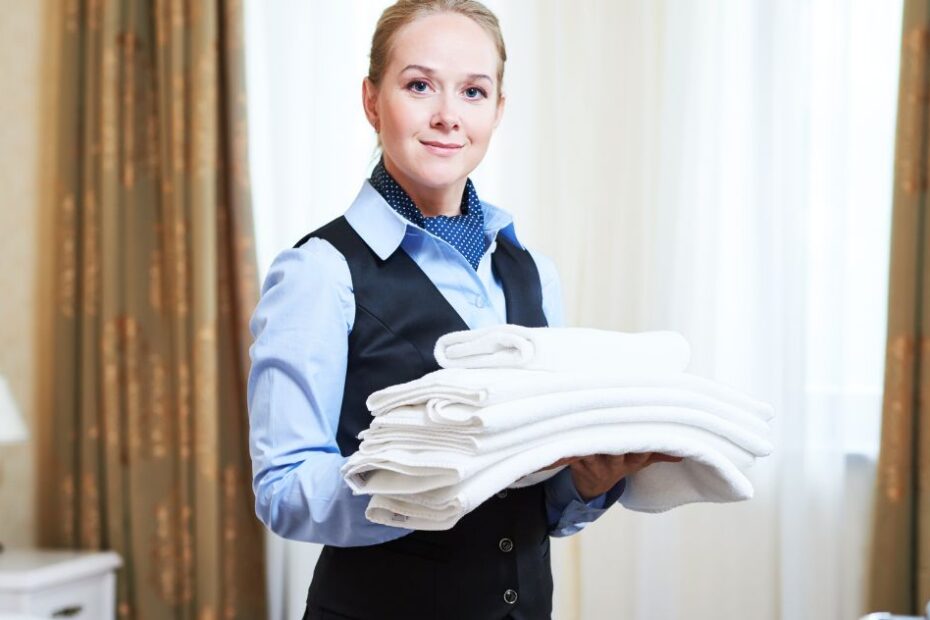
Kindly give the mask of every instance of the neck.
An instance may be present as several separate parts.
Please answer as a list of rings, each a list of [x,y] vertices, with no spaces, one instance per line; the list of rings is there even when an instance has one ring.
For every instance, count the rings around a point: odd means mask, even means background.
[[[425,217],[447,216],[451,217],[461,214],[461,202],[467,179],[462,179],[451,185],[436,188],[418,186],[396,168],[391,160],[385,155],[384,160],[384,167],[391,176],[411,198],[418,209]]]

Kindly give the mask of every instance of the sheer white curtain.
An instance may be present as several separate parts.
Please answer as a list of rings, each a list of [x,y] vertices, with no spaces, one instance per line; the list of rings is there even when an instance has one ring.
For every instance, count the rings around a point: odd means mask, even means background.
[[[901,3],[860,0],[703,0],[686,3],[669,0],[488,0],[501,19],[510,56],[505,81],[507,112],[487,158],[474,176],[481,197],[513,211],[521,238],[555,258],[562,274],[569,318],[574,324],[630,331],[663,328],[680,330],[693,345],[692,372],[730,384],[776,405],[777,453],[752,470],[756,498],[738,505],[691,505],[660,515],[643,515],[616,508],[584,533],[555,545],[558,618],[855,618],[859,613],[883,371],[887,263]],[[371,31],[386,1],[339,3],[296,0],[269,2],[247,1],[251,149],[259,259],[264,270],[278,251],[346,208],[369,167],[374,140],[360,109],[360,89]],[[272,619],[299,617],[316,553],[315,546],[269,539]]]

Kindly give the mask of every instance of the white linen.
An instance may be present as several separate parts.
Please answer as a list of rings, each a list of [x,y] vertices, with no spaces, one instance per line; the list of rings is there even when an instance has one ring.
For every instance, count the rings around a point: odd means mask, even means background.
[[[435,345],[434,356],[442,368],[518,368],[554,371],[569,371],[610,369],[615,372],[679,372],[685,370],[690,358],[690,348],[686,340],[678,333],[669,331],[626,333],[585,328],[530,328],[513,325],[501,325],[481,329],[453,332],[440,337]]]
[[[598,371],[586,372],[553,372],[502,368],[493,370],[483,369],[466,370],[458,369],[440,369],[416,380],[382,389],[370,395],[366,402],[368,409],[377,417],[397,407],[420,404],[433,400],[482,407],[540,395],[610,388],[633,387],[675,388],[685,389],[702,394],[751,413],[763,421],[771,420],[774,414],[772,406],[749,397],[725,385],[684,372],[662,373]]]
[[[685,458],[681,463],[656,463],[628,477],[627,486],[619,501],[629,509],[644,512],[662,512],[690,502],[732,502],[752,498],[752,485],[740,470],[752,465],[753,456],[715,435],[699,429],[670,424],[607,425],[592,432],[585,428],[564,433],[550,441],[536,443],[513,453],[506,459],[449,485],[418,494],[374,494],[366,512],[366,517],[376,523],[427,530],[442,530],[450,528],[462,517],[502,488],[566,455],[604,453],[659,452]],[[370,478],[380,477],[383,472],[379,472]]]
[[[579,428],[567,426],[558,431],[530,438],[535,429],[522,429],[510,433],[516,436],[513,444],[506,448],[473,454],[443,450],[405,450],[392,446],[372,454],[356,453],[348,459],[342,470],[348,485],[357,493],[409,495],[421,493],[460,483],[492,466],[508,461],[516,455],[554,445],[560,445],[565,437],[589,437],[591,446],[576,440],[567,448],[578,448],[578,452],[563,451],[550,461],[532,470],[519,472],[510,482],[564,457],[581,456],[602,452],[592,449],[602,434],[624,436],[625,445],[638,440],[638,434],[663,429],[672,437],[680,432],[687,436],[702,436],[741,464],[747,466],[758,456],[768,454],[772,449],[768,443],[746,432],[738,436],[724,436],[707,429],[713,427],[714,417],[674,407],[660,414],[661,421],[616,422],[627,414],[621,409],[587,412],[589,421]],[[644,409],[629,416],[648,419],[652,411]],[[563,424],[563,419],[554,419],[554,423]],[[634,451],[657,451],[647,449]]]
[[[445,398],[428,399],[425,404],[425,413],[415,407],[400,407],[375,418],[370,426],[373,431],[392,427],[407,428],[421,426],[448,436],[453,427],[471,427],[484,433],[493,433],[540,422],[559,416],[596,409],[637,406],[676,406],[702,410],[761,434],[768,434],[768,425],[755,414],[691,388],[665,387],[617,387],[550,393],[497,403],[483,407],[459,403]]]
[[[360,433],[361,446],[341,468],[345,480],[354,493],[373,495],[365,516],[376,523],[419,529],[447,529],[501,488],[532,485],[554,475],[561,469],[539,470],[564,457],[656,451],[685,459],[678,463],[657,463],[630,476],[619,503],[632,510],[657,513],[691,502],[730,502],[752,497],[752,486],[742,472],[774,449],[769,438],[773,408],[719,383],[684,373],[690,353],[684,339],[674,332],[620,333],[581,329],[535,329],[512,326],[447,334],[436,345],[439,363],[461,367],[440,369],[419,379],[375,392],[366,401],[374,416],[370,427]]]
[[[521,446],[525,442],[548,437],[564,431],[591,426],[637,422],[671,422],[704,429],[732,442],[756,456],[768,456],[772,450],[772,444],[766,439],[767,429],[756,420],[728,419],[700,408],[646,403],[640,406],[635,403],[605,408],[557,411],[552,415],[539,416],[539,422],[510,425],[506,414],[516,408],[508,405],[519,405],[527,411],[533,411],[534,407],[524,405],[523,400],[494,407],[504,423],[501,428],[482,433],[457,434],[454,427],[439,428],[432,426],[420,428],[380,426],[363,431],[360,435],[363,441],[358,452],[350,458],[355,464],[372,463],[386,449],[407,451],[416,454],[441,450],[473,455],[488,454]],[[475,420],[489,415],[487,410],[469,408],[469,412]],[[762,429],[747,425],[746,421],[762,425]],[[420,413],[423,418],[428,417],[424,411]]]

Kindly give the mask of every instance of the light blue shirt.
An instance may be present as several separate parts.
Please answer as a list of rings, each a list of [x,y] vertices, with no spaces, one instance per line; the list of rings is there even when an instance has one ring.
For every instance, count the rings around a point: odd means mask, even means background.
[[[257,516],[275,533],[286,538],[339,546],[371,545],[401,537],[411,531],[372,523],[363,516],[370,496],[352,494],[339,472],[346,458],[341,455],[336,441],[348,355],[348,337],[354,323],[355,306],[350,272],[345,258],[330,243],[314,237],[297,249],[287,249],[278,255],[268,271],[250,326],[254,341],[250,349],[252,365],[248,383],[250,442]],[[485,230],[490,245],[475,270],[461,253],[441,239],[406,220],[366,181],[345,216],[351,226],[380,258],[385,259],[400,246],[412,258],[471,329],[506,323],[506,309],[503,288],[491,271],[491,258],[499,234],[519,246],[510,214],[484,202]],[[623,493],[623,481],[608,493],[585,504],[575,488],[567,468],[543,484],[552,536],[571,535],[600,516]],[[550,327],[563,325],[560,282],[553,264],[544,256],[531,252],[541,276],[544,312]]]

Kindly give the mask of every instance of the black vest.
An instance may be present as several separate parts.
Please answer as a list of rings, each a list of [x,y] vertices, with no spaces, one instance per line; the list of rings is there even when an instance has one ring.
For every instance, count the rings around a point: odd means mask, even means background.
[[[324,547],[312,578],[305,618],[352,618],[364,620],[468,619],[514,618],[541,619],[551,616],[552,588],[547,517],[541,484],[526,488],[501,492],[464,517],[450,530],[438,532],[417,531],[394,541],[366,547]],[[382,261],[342,217],[301,239],[296,248],[314,236],[330,242],[348,261],[357,311],[348,344],[348,362],[337,442],[343,455],[353,454],[359,446],[358,433],[369,426],[371,418],[364,402],[373,391],[418,378],[439,368],[432,353],[440,335],[469,328],[424,273],[401,247]],[[533,327],[546,326],[538,271],[529,253],[499,236],[491,267],[503,284],[509,323]]]

